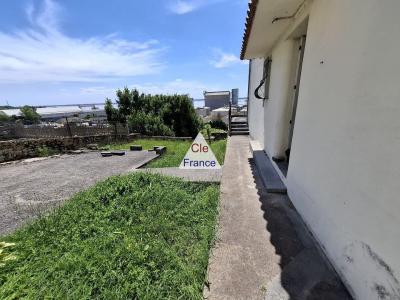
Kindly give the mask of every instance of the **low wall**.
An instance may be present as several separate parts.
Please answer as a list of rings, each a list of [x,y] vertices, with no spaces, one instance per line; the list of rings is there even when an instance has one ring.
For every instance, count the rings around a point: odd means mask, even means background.
[[[72,123],[61,127],[44,126],[36,125],[24,126],[20,124],[14,124],[13,132],[15,137],[22,138],[47,138],[70,137],[79,136],[86,137],[84,136],[107,135],[128,135],[128,129],[124,126],[119,123],[116,127],[104,124],[99,124],[95,126],[83,126]]]
[[[95,143],[101,145],[109,144],[118,141],[132,141],[137,135],[131,135],[116,136],[112,135],[100,135],[80,137],[68,137],[50,138],[28,139],[21,139],[5,141],[0,141],[0,163],[27,158],[37,157],[39,149],[44,147],[59,152],[65,152],[78,149],[87,145]]]
[[[191,137],[183,137],[165,136],[152,136],[142,135],[138,135],[137,138],[148,139],[153,139],[170,140],[182,140],[191,141],[194,139]]]

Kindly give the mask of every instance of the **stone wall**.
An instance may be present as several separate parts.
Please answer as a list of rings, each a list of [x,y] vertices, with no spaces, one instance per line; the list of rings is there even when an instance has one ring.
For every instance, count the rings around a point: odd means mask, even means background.
[[[45,138],[35,139],[21,139],[4,141],[0,141],[0,163],[3,162],[17,160],[27,158],[37,157],[39,149],[46,147],[51,151],[51,150],[62,153],[71,150],[75,150],[86,146],[86,145],[95,143],[101,145],[112,143],[117,141],[119,142],[130,141],[134,139],[136,135],[112,136],[114,135],[95,135],[97,136],[75,137]]]
[[[98,124],[95,126],[83,126],[79,124],[72,123],[70,124],[64,124],[64,126],[58,127],[48,126],[34,125],[24,126],[21,124],[15,124],[13,130],[14,135],[19,138],[46,138],[69,137],[79,136],[86,137],[84,136],[107,135],[127,135],[128,131],[127,127],[120,124],[119,123],[116,127],[105,124]]]

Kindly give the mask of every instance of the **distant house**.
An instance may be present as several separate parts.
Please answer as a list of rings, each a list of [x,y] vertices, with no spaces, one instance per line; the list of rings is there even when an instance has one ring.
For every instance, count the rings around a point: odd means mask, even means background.
[[[265,157],[275,168],[287,188],[289,197],[355,299],[400,299],[400,82],[400,18],[400,0],[254,0],[250,2],[240,58],[250,60],[248,117],[252,148],[266,153]]]
[[[212,110],[223,107],[229,105],[231,95],[230,91],[219,91],[209,92],[205,91],[204,94],[205,103],[205,107],[209,107]]]

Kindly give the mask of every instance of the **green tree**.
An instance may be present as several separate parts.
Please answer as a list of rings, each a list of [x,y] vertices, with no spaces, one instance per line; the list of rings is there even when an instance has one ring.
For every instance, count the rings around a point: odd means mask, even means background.
[[[21,108],[20,109],[22,117],[25,121],[32,123],[38,123],[40,120],[40,115],[36,112],[36,108],[26,105]]]
[[[6,122],[11,120],[11,117],[10,117],[5,113],[1,111],[0,112],[0,122]]]
[[[146,135],[157,136],[173,136],[173,131],[167,126],[163,122],[160,116],[157,116],[150,113],[146,113],[141,111],[137,111],[128,117],[128,124],[131,131],[139,133]]]
[[[107,116],[107,120],[109,123],[114,125],[118,123],[119,121],[119,113],[118,109],[114,108],[114,107],[111,100],[107,98],[105,104],[105,111]]]
[[[201,127],[201,121],[197,115],[194,108],[191,99],[186,95],[174,95],[172,96],[168,96],[165,100],[166,103],[163,108],[161,113],[165,124],[171,128],[174,132],[176,136],[186,136],[195,137],[199,131]]]
[[[134,131],[144,134],[163,135],[190,136],[195,137],[200,129],[202,124],[194,109],[193,104],[187,95],[175,95],[171,96],[165,95],[158,95],[140,94],[136,89],[130,90],[126,88],[117,91],[117,101],[118,109],[113,107],[110,99],[106,99],[105,109],[107,114],[108,121],[112,124],[119,122],[124,123],[128,122],[129,127]]]

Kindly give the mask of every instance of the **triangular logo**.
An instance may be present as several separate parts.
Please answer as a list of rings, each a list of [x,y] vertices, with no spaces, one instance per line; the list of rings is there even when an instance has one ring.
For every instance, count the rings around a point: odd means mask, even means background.
[[[188,151],[182,161],[179,168],[182,169],[220,169],[221,167],[216,158],[210,147],[201,133],[199,133],[191,145]]]

